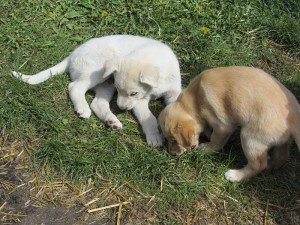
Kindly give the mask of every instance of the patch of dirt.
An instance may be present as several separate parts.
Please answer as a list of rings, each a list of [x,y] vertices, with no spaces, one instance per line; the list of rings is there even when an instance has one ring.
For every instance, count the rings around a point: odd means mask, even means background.
[[[75,224],[78,219],[78,215],[74,210],[66,209],[62,207],[58,206],[53,206],[47,205],[41,208],[34,209],[28,212],[26,217],[22,220],[20,224],[25,225],[38,225],[42,224],[47,225],[56,225],[61,224],[70,225]]]
[[[93,214],[88,214],[82,202],[84,198],[82,191],[86,191],[87,186],[82,189],[66,182],[61,178],[54,179],[50,181],[46,179],[47,175],[43,177],[42,170],[40,174],[35,171],[29,171],[27,167],[29,157],[26,150],[27,143],[23,143],[18,141],[13,138],[9,137],[2,132],[0,135],[0,224],[43,225],[66,225],[99,224],[107,225],[114,224],[111,215],[102,212]]]
[[[42,225],[40,224],[49,225],[72,225],[76,223],[81,215],[77,213],[74,209],[68,209],[61,206],[55,206],[52,204],[47,204],[41,207],[35,206],[28,204],[31,198],[29,195],[30,191],[27,185],[23,183],[24,181],[22,175],[17,175],[18,172],[16,171],[14,163],[10,164],[6,164],[7,167],[2,167],[2,169],[7,169],[7,173],[0,177],[1,181],[0,188],[0,200],[5,204],[3,207],[2,218],[3,224],[12,224],[16,223],[24,225]]]

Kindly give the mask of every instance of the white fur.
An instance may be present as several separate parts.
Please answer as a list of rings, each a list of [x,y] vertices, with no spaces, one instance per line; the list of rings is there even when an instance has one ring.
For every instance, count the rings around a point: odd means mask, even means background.
[[[167,105],[168,104],[176,100],[181,90],[181,80],[178,62],[176,57],[172,51],[168,46],[160,44],[148,44],[141,48],[137,49],[126,56],[115,58],[107,62],[104,66],[104,71],[109,71],[108,74],[112,72],[114,73],[115,86],[116,86],[118,93],[117,103],[120,108],[126,110],[132,110],[139,121],[146,136],[147,141],[149,145],[160,146],[164,143],[161,135],[158,130],[156,118],[151,112],[148,106],[149,100],[163,97]],[[135,93],[132,97],[131,95]]]
[[[108,125],[116,129],[122,129],[122,124],[110,110],[109,103],[115,90],[114,85],[106,81],[114,71],[115,84],[118,90],[118,98],[117,102],[120,108],[128,110],[133,109],[134,113],[139,121],[146,135],[148,144],[155,146],[162,146],[162,138],[158,131],[157,126],[156,119],[148,108],[148,103],[152,98],[164,97],[167,104],[175,101],[181,90],[181,82],[179,66],[176,56],[168,46],[158,41],[144,37],[127,35],[113,35],[104,37],[91,39],[78,47],[66,58],[61,62],[50,68],[33,75],[26,75],[13,71],[12,75],[30,84],[38,84],[48,79],[52,76],[66,72],[69,72],[72,81],[69,85],[69,94],[74,106],[75,110],[79,117],[86,118],[90,117],[92,109],[97,116]],[[90,108],[85,98],[85,94],[89,89],[93,89],[96,94]],[[129,95],[134,91],[138,93],[135,97]]]

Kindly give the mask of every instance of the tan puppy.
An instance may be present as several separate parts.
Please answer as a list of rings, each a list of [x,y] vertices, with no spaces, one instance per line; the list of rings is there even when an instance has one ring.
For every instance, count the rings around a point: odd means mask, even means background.
[[[293,94],[279,82],[274,78],[263,71],[259,69],[247,67],[221,67],[204,71],[200,75],[193,79],[185,90],[181,93],[176,102],[172,103],[163,110],[159,116],[158,123],[169,144],[169,151],[171,154],[178,155],[182,154],[187,148],[196,147],[200,148],[204,152],[215,152],[224,146],[230,136],[237,127],[241,127],[241,141],[244,153],[249,163],[244,168],[237,170],[230,170],[226,172],[225,177],[231,181],[240,181],[252,177],[268,167],[268,150],[272,148],[273,152],[271,156],[270,167],[279,167],[288,159],[288,147],[291,136],[295,139],[299,149],[300,147],[300,106]],[[199,134],[205,130],[207,126],[213,129],[209,142],[198,145]]]

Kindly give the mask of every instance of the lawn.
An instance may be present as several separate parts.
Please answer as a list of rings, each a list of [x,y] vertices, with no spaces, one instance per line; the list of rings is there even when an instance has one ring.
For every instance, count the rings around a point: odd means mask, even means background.
[[[230,168],[239,168],[247,162],[240,148],[239,132],[235,133],[221,153],[206,157],[195,151],[188,152],[179,158],[168,154],[165,147],[158,149],[149,147],[136,120],[130,112],[123,112],[118,109],[114,98],[111,107],[123,124],[123,131],[117,131],[107,128],[94,114],[89,120],[81,120],[75,115],[67,90],[69,79],[67,74],[54,77],[39,85],[29,85],[11,77],[10,71],[15,70],[28,74],[33,74],[58,63],[77,46],[90,38],[114,34],[130,34],[147,36],[169,44],[179,59],[184,86],[195,76],[205,69],[218,66],[243,65],[259,67],[275,76],[294,93],[299,102],[300,98],[300,0],[282,1],[278,0],[226,1],[205,0],[201,1],[172,1],[166,0],[138,1],[48,0],[8,1],[0,0],[0,136],[0,218],[3,224],[12,224],[19,221],[26,221],[26,214],[34,218],[44,208],[55,206],[62,210],[76,211],[72,220],[52,224],[122,224],[300,224],[300,154],[295,144],[291,145],[291,157],[283,167],[276,171],[266,171],[251,180],[239,183],[231,183],[225,180],[224,173]],[[164,106],[161,101],[152,101],[151,109],[157,116]],[[18,188],[24,188],[18,207],[11,196],[18,192]],[[89,210],[117,204],[117,206],[95,212]],[[87,98],[90,103],[94,93],[88,93]],[[45,217],[51,221],[51,212]]]

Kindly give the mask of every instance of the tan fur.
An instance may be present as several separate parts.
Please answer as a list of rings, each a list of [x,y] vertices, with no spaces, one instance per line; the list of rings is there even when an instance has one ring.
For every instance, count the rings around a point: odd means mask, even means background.
[[[176,102],[166,107],[161,113],[158,120],[160,128],[167,139],[169,143],[169,150],[171,154],[180,155],[187,149],[195,145],[204,152],[209,153],[215,152],[224,146],[230,136],[237,127],[241,127],[241,141],[244,153],[249,163],[243,168],[239,170],[228,170],[225,175],[228,180],[237,181],[250,178],[268,167],[268,150],[272,147],[272,157],[269,166],[277,168],[283,164],[288,158],[288,147],[291,136],[295,139],[299,149],[300,147],[300,106],[293,94],[278,81],[273,77],[261,70],[256,68],[246,67],[221,67],[204,71],[198,76],[193,79],[185,90],[181,93]],[[198,139],[201,132],[205,131],[207,126],[211,127],[213,131],[210,138],[210,142],[198,145]]]

